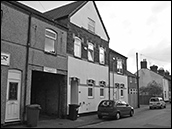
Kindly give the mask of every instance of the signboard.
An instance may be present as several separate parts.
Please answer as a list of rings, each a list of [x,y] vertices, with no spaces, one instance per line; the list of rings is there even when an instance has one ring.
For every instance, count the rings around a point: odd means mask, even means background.
[[[1,52],[1,65],[5,65],[9,66],[10,64],[10,54],[4,53]]]
[[[44,68],[44,72],[53,73],[57,73],[57,70],[53,68],[45,67]]]

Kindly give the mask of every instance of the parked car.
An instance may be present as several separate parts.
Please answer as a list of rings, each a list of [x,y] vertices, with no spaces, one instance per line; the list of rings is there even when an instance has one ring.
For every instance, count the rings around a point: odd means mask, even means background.
[[[166,104],[163,100],[162,97],[151,97],[149,101],[149,107],[150,109],[157,108],[166,108]]]
[[[118,100],[119,101],[107,100],[103,100],[99,103],[97,113],[99,119],[100,119],[104,116],[115,117],[116,119],[120,119],[121,117],[126,115],[133,116],[134,112],[134,108],[128,104],[124,101]]]

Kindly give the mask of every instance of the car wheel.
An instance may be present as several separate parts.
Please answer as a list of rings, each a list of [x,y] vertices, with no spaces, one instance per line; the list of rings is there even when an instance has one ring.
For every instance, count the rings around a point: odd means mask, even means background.
[[[99,115],[98,114],[98,118],[101,119],[102,119],[103,116]]]
[[[166,105],[163,107],[166,108]]]
[[[149,107],[149,109],[152,109],[152,107]]]
[[[120,119],[120,113],[118,111],[116,114],[116,118],[117,120]]]
[[[132,109],[130,112],[130,116],[132,117],[134,113],[134,111]]]

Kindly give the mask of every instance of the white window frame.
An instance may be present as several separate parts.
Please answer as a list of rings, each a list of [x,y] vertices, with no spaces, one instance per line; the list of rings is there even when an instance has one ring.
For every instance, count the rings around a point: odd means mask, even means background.
[[[94,33],[95,33],[95,21],[90,18],[88,18],[88,30]]]
[[[45,43],[44,51],[50,53],[55,54],[56,53],[55,46],[55,41],[57,38],[57,33],[49,29],[45,29]],[[47,46],[46,39],[49,39],[53,41],[53,45],[51,46],[53,46],[52,51],[48,50],[47,49],[46,44]],[[55,37],[48,35],[46,32],[47,32],[51,33],[55,35]]]
[[[100,47],[99,50],[99,63],[101,64],[105,64],[105,51],[103,47]]]
[[[92,62],[94,62],[94,47],[93,43],[88,42],[88,60]],[[91,59],[90,57],[91,55]]]
[[[124,91],[125,90],[121,89],[120,96],[123,97],[124,97]]]
[[[123,66],[122,63],[123,65],[122,59],[117,59],[117,73],[123,74]]]
[[[74,56],[77,57],[81,58],[81,39],[78,37],[74,37]],[[77,49],[78,46],[79,49]]]
[[[94,91],[95,81],[91,79],[89,79],[88,81],[87,79],[88,91],[88,98],[94,98]],[[92,89],[92,96],[89,95],[89,89]]]
[[[105,81],[101,81],[99,82],[100,88],[100,98],[104,98],[105,96],[105,90],[106,82]],[[103,95],[101,95],[101,90],[103,90]]]

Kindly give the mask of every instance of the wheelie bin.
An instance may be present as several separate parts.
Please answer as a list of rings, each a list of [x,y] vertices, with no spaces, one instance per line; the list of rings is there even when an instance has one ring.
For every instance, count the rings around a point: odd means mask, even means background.
[[[75,104],[69,104],[69,119],[72,120],[76,120],[78,115],[79,105]]]
[[[36,127],[39,119],[39,113],[41,108],[40,105],[36,104],[31,104],[33,105],[28,105],[26,106],[27,110],[27,126],[30,127]]]

